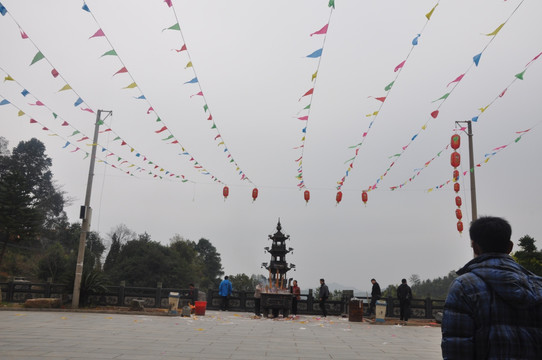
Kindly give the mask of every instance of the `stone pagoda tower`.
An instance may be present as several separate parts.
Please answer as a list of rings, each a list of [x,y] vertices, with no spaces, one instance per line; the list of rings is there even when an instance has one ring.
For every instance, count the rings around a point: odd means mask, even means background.
[[[294,250],[292,247],[286,248],[286,240],[289,240],[290,236],[286,235],[281,232],[282,227],[279,219],[276,229],[278,231],[273,235],[269,235],[268,238],[273,241],[271,248],[265,247],[265,251],[271,253],[271,259],[270,263],[262,263],[262,266],[269,271],[269,288],[284,289],[288,289],[292,279],[287,279],[286,273],[290,270],[295,268],[295,264],[289,264],[286,260],[286,255]]]

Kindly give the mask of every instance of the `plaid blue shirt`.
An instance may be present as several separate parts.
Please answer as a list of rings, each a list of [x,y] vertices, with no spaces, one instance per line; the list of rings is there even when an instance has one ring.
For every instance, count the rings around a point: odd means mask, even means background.
[[[492,253],[476,257],[457,272],[460,276],[452,283],[445,303],[442,324],[442,354],[444,359],[542,359],[542,278],[533,274],[516,263],[509,255]]]

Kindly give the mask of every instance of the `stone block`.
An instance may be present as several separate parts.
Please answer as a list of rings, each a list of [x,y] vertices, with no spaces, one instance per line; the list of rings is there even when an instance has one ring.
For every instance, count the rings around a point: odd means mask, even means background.
[[[61,306],[61,299],[57,298],[37,298],[35,299],[27,299],[24,304],[24,307],[29,308],[60,308]]]

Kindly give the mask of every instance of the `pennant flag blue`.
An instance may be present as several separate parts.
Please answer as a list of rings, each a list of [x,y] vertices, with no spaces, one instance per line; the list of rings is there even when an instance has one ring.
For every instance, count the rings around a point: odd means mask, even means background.
[[[413,136],[411,140],[411,141],[415,140],[415,138],[419,135],[417,134]]]
[[[422,34],[417,34],[417,35],[412,41],[412,45],[414,46],[418,45],[418,40],[421,35]]]
[[[476,116],[471,119],[473,122],[477,122],[478,120],[478,116]]]
[[[478,54],[473,57],[473,60],[476,66],[478,66],[482,53]]]
[[[84,102],[83,101],[80,97],[79,97],[75,103],[74,104],[75,108],[76,107]]]
[[[7,100],[5,99],[4,99],[1,101],[0,100],[0,105],[6,105],[11,103]]]
[[[198,81],[197,77],[194,77],[193,79],[189,81],[184,83],[185,84],[199,83],[198,82]]]
[[[29,90],[28,92],[25,88],[21,93],[24,97],[29,94]]]
[[[307,127],[303,128],[302,132],[305,133],[306,133],[306,128]]]
[[[305,57],[313,58],[317,58],[321,56],[322,54],[323,48],[322,48],[320,49],[319,49],[308,55]]]
[[[136,99],[145,99],[147,98],[143,95],[142,95],[138,97],[133,97]]]
[[[83,4],[82,9],[88,12],[90,12],[90,10],[85,2],[84,5]]]
[[[62,148],[65,148],[70,145],[70,142],[69,141],[67,142],[66,143]]]
[[[6,12],[7,14],[7,10],[0,2],[0,14],[3,16],[5,16]]]

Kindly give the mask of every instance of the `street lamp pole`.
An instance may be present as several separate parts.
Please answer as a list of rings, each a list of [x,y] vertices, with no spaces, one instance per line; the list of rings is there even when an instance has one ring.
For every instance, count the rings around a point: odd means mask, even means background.
[[[477,208],[476,193],[475,174],[475,170],[473,150],[473,142],[472,121],[470,120],[466,121],[456,121],[456,124],[463,123],[467,123],[467,131],[466,133],[468,137],[469,149],[469,166],[471,194],[471,205],[472,221],[475,221],[477,218]]]

